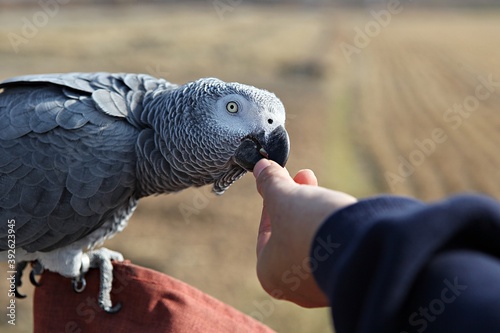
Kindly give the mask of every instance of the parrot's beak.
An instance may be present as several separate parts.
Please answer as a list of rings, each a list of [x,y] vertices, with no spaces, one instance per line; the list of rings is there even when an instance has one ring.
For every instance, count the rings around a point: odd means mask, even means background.
[[[243,139],[237,150],[234,158],[237,164],[246,170],[251,172],[256,164],[260,159],[265,158],[272,160],[284,167],[288,159],[290,149],[290,145],[288,133],[283,126],[279,126],[268,135],[267,136],[262,132],[254,136],[249,136]]]

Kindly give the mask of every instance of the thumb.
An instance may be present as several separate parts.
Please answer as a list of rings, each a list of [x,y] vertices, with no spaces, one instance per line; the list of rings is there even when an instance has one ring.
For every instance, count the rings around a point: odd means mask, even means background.
[[[255,166],[253,172],[256,179],[257,190],[265,200],[269,193],[282,190],[296,184],[290,176],[287,170],[279,165],[274,161],[265,159],[261,159]]]
[[[257,179],[263,170],[271,165],[271,161],[267,159],[260,159],[255,165],[253,171],[253,173],[256,179]]]

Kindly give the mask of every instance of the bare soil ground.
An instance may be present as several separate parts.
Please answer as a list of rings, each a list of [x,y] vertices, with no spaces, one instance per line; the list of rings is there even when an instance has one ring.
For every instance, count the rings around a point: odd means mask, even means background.
[[[0,79],[23,74],[77,71],[141,72],[164,77],[172,82],[181,83],[201,77],[215,76],[228,81],[238,81],[274,91],[284,102],[288,113],[288,129],[293,143],[288,169],[293,172],[306,167],[315,170],[322,185],[364,196],[382,192],[412,195],[428,200],[461,191],[478,191],[499,197],[499,130],[500,85],[494,86],[487,98],[484,88],[477,104],[473,98],[483,79],[491,75],[494,82],[500,82],[499,42],[500,12],[456,11],[423,12],[405,8],[376,29],[377,20],[370,12],[308,7],[248,7],[243,4],[220,16],[211,4],[198,7],[161,6],[151,7],[91,7],[63,6],[32,34],[23,34],[23,22],[34,20],[41,7],[0,11]],[[247,175],[221,197],[211,195],[208,188],[188,190],[179,194],[149,198],[142,202],[125,231],[106,243],[107,247],[120,251],[135,263],[164,272],[191,284],[248,314],[260,315],[265,323],[280,332],[332,332],[327,309],[308,310],[283,302],[273,300],[262,291],[255,275],[255,242],[261,206],[252,176]],[[31,332],[31,303],[28,299],[19,302],[16,328],[7,324],[3,314],[0,323],[1,332]],[[357,31],[371,26],[369,38],[356,37]],[[13,48],[12,33],[27,40]],[[192,216],[186,218],[179,207],[194,207]],[[455,104],[462,105],[465,112],[446,113]],[[0,304],[6,304],[5,292],[0,289]]]

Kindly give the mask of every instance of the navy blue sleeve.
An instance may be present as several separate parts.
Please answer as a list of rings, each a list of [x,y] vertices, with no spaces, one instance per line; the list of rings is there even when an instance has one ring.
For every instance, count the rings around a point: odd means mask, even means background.
[[[436,332],[500,332],[500,204],[491,198],[475,195],[461,195],[440,202],[429,204],[403,197],[384,196],[363,200],[337,212],[328,218],[318,231],[311,249],[311,263],[314,275],[320,287],[329,298],[336,333],[359,332],[429,333]]]

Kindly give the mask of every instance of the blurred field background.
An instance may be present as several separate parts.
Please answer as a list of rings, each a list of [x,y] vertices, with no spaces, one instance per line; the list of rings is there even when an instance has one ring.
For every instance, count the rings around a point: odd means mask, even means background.
[[[88,5],[69,3],[61,6],[44,21],[40,4],[20,7],[13,2],[0,8],[0,80],[23,74],[80,71],[137,72],[163,77],[173,82],[182,83],[202,77],[215,76],[227,81],[237,81],[274,91],[287,107],[287,126],[293,144],[288,168],[292,173],[302,168],[312,168],[317,174],[321,185],[348,192],[359,197],[385,192],[415,196],[424,200],[433,200],[462,191],[482,192],[499,198],[500,88],[500,10],[495,7],[423,7],[403,0],[392,13],[388,4],[378,3],[353,8],[324,2],[253,4],[247,1],[219,2],[233,6],[217,8],[211,0],[197,5]],[[127,229],[105,244],[137,264],[161,271],[184,281],[254,317],[280,332],[332,332],[328,309],[310,310],[272,299],[262,291],[255,275],[255,242],[261,207],[252,176],[247,174],[221,197],[212,196],[208,188],[188,190],[179,194],[149,198],[141,202]],[[0,322],[0,332],[32,332],[31,287],[22,286],[31,298],[17,302],[16,327],[8,325],[3,310]],[[39,23],[32,35],[23,31],[26,22]],[[0,289],[0,307],[7,305],[6,292]],[[1,265],[0,276],[4,288],[6,267]],[[189,216],[183,215],[182,206],[193,213]],[[488,76],[493,83],[484,86]]]

